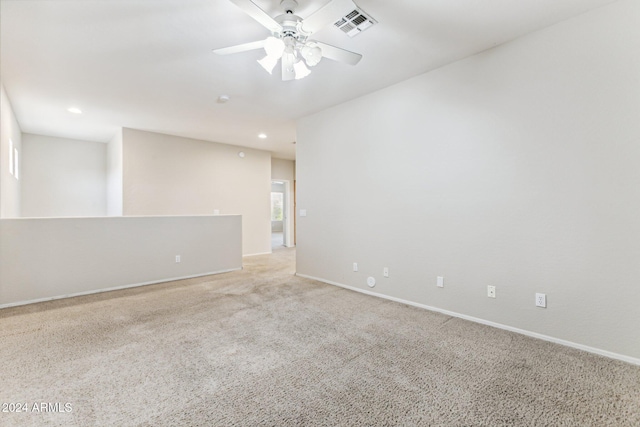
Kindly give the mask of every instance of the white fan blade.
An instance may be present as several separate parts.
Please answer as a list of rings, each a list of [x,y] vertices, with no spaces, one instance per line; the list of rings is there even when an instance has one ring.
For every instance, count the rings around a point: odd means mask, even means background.
[[[265,45],[266,40],[260,40],[262,41],[257,41],[238,45],[219,49],[214,49],[213,52],[219,55],[225,55],[237,53],[263,48]]]
[[[336,61],[345,63],[351,65],[355,65],[362,59],[362,55],[357,53],[351,52],[344,49],[316,41],[317,45],[321,48],[323,57]]]
[[[352,0],[332,0],[323,7],[302,21],[302,31],[308,36],[333,23],[358,8]]]
[[[243,11],[254,19],[272,32],[282,32],[282,26],[252,1],[250,0],[231,0],[234,4],[241,8]]]
[[[282,80],[284,81],[295,80],[295,75],[294,66],[295,58],[293,54],[289,53],[285,53],[281,58],[282,66]]]

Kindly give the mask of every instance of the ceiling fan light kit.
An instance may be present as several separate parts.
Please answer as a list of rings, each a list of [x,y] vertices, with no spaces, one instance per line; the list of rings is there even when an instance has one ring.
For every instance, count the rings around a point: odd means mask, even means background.
[[[268,73],[272,74],[277,62],[281,61],[282,80],[286,81],[304,78],[312,72],[308,67],[315,67],[323,57],[336,61],[354,65],[360,61],[362,55],[309,39],[311,35],[328,25],[332,24],[351,36],[342,26],[346,23],[352,23],[354,29],[349,30],[358,33],[363,30],[356,28],[355,22],[359,22],[362,28],[367,28],[377,22],[366,15],[350,0],[333,0],[305,19],[294,14],[298,4],[296,0],[282,0],[281,4],[284,14],[272,18],[251,0],[230,0],[250,16],[271,31],[272,35],[264,40],[213,50],[218,54],[223,55],[264,48],[266,56],[257,61]]]
[[[283,40],[275,37],[268,37],[265,42],[264,50],[268,56],[279,58],[283,55],[286,46]]]
[[[294,64],[294,67],[295,79],[299,79],[303,78],[307,76],[311,73],[311,70],[309,70],[303,61],[299,61]]]
[[[257,61],[269,74],[272,74],[274,68],[277,63],[279,58],[276,58],[268,55],[263,58]]]

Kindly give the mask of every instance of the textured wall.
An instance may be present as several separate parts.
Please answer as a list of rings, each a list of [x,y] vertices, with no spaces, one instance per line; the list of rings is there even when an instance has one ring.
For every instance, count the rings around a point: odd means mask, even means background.
[[[129,129],[123,129],[124,151],[123,155],[124,165],[124,215],[208,215],[219,209],[221,214],[239,214],[243,216],[243,254],[270,253],[270,156],[268,152],[240,147]],[[246,155],[242,158],[237,155],[241,150]]]
[[[123,132],[121,128],[119,130],[110,141],[107,145],[107,173],[106,177],[107,197],[107,216],[123,216]]]
[[[107,214],[106,170],[107,160],[107,143],[93,142],[29,134],[25,133],[22,137],[23,141],[23,169],[21,191],[21,217],[57,217],[102,216]]]
[[[21,158],[21,130],[17,121],[8,95],[1,83],[0,86],[0,217],[20,217],[20,187],[21,181],[11,174],[9,166],[10,158],[10,139],[13,143],[13,147],[20,153],[18,162],[22,165]]]
[[[13,219],[0,219],[0,306],[116,288],[242,268],[241,243],[241,218],[237,216],[201,216],[196,217],[81,218]],[[181,255],[181,263],[175,263],[175,255]]]
[[[295,178],[295,161],[283,159],[271,158],[271,175],[272,179],[277,180],[287,180],[292,182]]]
[[[297,128],[298,208],[307,210],[308,216],[298,218],[297,273],[365,290],[367,275],[379,279],[373,292],[639,359],[640,289],[640,111],[640,3],[627,0],[615,3],[394,86],[300,120]],[[536,291],[548,294],[548,309],[533,305]],[[497,299],[486,298],[487,285],[497,286]],[[436,275],[445,277],[445,288],[436,288]],[[390,268],[390,278],[382,278],[383,267]],[[352,262],[359,262],[359,273],[352,272]]]

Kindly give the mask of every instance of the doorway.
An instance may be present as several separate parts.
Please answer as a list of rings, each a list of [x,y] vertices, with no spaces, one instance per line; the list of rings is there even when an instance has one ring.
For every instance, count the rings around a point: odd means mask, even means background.
[[[271,185],[271,246],[272,250],[284,247],[289,247],[293,246],[291,232],[292,228],[291,219],[292,215],[290,211],[291,208],[290,203],[291,197],[290,182],[285,180],[272,180]]]

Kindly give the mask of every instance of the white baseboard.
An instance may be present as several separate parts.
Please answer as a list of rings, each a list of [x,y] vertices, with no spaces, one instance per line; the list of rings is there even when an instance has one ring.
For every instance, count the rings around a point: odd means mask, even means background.
[[[268,255],[273,253],[270,251],[268,252],[259,253],[249,254],[244,254],[243,257],[248,257],[262,255]]]
[[[319,278],[302,274],[296,273],[297,276],[313,280],[369,295],[436,312],[493,327],[517,333],[531,337],[554,343],[581,350],[602,356],[636,365],[640,365],[640,359],[608,351],[541,334],[490,321],[422,304],[411,301],[393,297],[363,289],[358,288]]]
[[[107,292],[131,288],[144,286],[168,282],[189,279],[193,278],[219,274],[241,270],[241,268],[230,269],[204,273],[194,275],[177,277],[151,281],[102,289],[79,292],[75,293],[37,299],[4,304],[0,304],[0,309],[18,306],[55,300],[99,293]]]

